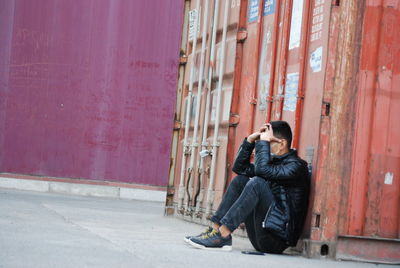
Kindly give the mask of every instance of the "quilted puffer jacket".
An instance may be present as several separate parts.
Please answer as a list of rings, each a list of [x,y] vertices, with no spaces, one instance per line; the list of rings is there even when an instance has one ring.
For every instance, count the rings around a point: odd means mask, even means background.
[[[270,143],[266,141],[258,141],[252,144],[245,139],[238,151],[233,167],[233,171],[239,175],[251,177],[257,176],[266,180],[270,185],[275,200],[271,205],[266,215],[262,226],[288,243],[289,246],[295,246],[301,234],[307,212],[309,195],[310,182],[308,168],[306,162],[297,156],[297,151],[291,150],[283,156],[271,156],[270,149]],[[250,157],[255,146],[255,164],[250,163]]]

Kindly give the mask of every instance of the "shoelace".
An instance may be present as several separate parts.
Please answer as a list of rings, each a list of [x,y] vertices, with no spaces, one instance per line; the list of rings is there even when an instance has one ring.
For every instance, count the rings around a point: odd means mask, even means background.
[[[210,238],[218,234],[219,234],[219,232],[213,229],[212,231],[202,236],[203,239]]]
[[[211,232],[210,229],[210,227],[207,228],[203,231],[205,232],[202,232],[199,236],[202,238]]]

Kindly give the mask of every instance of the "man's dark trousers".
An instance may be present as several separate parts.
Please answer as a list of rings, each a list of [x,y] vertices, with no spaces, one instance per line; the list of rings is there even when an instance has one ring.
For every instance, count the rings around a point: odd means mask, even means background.
[[[244,221],[248,236],[252,244],[256,250],[269,253],[281,253],[288,247],[284,241],[262,228],[262,223],[268,210],[274,199],[269,182],[259,177],[250,178],[246,176],[238,175],[231,182],[215,215],[211,219],[211,221],[218,224],[227,226],[232,232]]]

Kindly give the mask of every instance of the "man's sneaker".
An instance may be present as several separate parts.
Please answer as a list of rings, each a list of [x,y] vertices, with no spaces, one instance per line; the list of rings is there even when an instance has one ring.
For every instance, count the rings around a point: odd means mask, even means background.
[[[203,232],[200,234],[196,236],[188,236],[184,237],[184,241],[188,243],[189,243],[191,238],[196,237],[201,237],[205,236],[210,233],[212,232],[213,228],[211,227],[207,227],[204,232]]]
[[[190,244],[195,247],[201,249],[212,250],[216,250],[231,251],[232,249],[232,238],[230,234],[227,238],[222,237],[220,232],[213,229],[210,233],[204,236],[200,237],[192,237],[189,241]]]

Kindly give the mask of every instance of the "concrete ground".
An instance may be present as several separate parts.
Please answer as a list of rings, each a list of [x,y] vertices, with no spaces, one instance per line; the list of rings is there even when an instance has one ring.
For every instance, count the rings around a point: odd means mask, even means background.
[[[351,262],[339,262],[309,259],[299,256],[277,255],[254,256],[241,254],[241,250],[252,250],[251,246],[247,239],[234,237],[233,252],[220,252],[200,250],[192,248],[183,241],[183,237],[188,234],[196,234],[202,231],[204,227],[171,217],[163,217],[163,203],[74,196],[0,189],[0,267],[175,267],[255,267],[325,267],[394,267],[387,265],[380,265]]]

